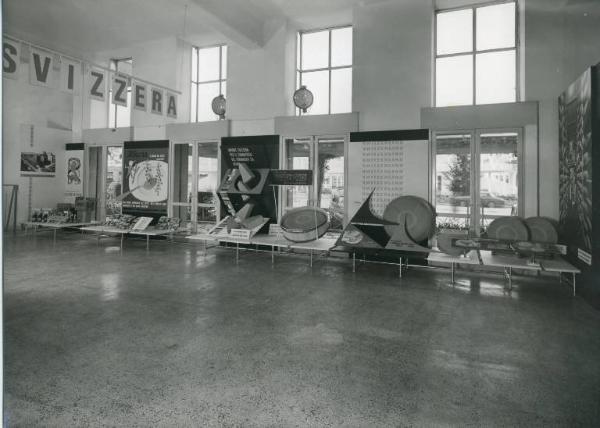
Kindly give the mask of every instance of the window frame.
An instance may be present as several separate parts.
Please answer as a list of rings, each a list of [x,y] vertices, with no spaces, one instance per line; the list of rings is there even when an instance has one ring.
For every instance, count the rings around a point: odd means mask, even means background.
[[[332,51],[331,47],[332,43],[332,31],[347,28],[352,28],[352,34],[354,37],[354,29],[352,24],[343,25],[307,30],[300,30],[297,32],[296,51],[295,59],[296,58],[295,72],[296,90],[302,86],[302,74],[308,72],[328,71],[328,105],[327,114],[331,114],[331,80],[332,70],[347,69],[351,69],[352,73],[352,82],[354,78],[354,58],[352,54],[352,61],[350,65],[336,66],[331,66],[332,56]],[[302,36],[306,34],[324,32],[328,31],[328,66],[319,68],[302,70]],[[295,106],[296,116],[308,115],[308,113],[303,113],[301,109]],[[354,39],[352,36],[352,52],[354,52]],[[351,99],[350,112],[352,112],[352,103],[353,93]]]
[[[496,0],[480,4],[473,4],[465,6],[443,9],[435,9],[434,14],[433,55],[433,106],[438,108],[437,101],[437,60],[440,58],[447,58],[471,55],[472,59],[472,98],[470,104],[462,104],[459,106],[470,105],[487,105],[477,103],[477,54],[515,51],[515,102],[521,102],[520,73],[520,59],[519,0]],[[477,9],[497,5],[506,4],[509,3],[514,3],[515,7],[515,45],[511,47],[477,50]],[[443,13],[459,11],[461,10],[472,10],[472,49],[469,51],[465,51],[449,54],[437,54],[438,15]],[[438,106],[441,108],[455,106]]]
[[[198,94],[199,86],[203,84],[219,83],[219,94],[223,94],[223,83],[227,83],[227,75],[223,76],[223,47],[227,48],[227,54],[224,56],[227,63],[227,69],[229,68],[228,59],[229,46],[225,43],[220,43],[216,44],[203,46],[192,46],[192,54],[190,60],[190,99],[195,84],[196,95],[195,118],[192,118],[192,113],[190,108],[190,123],[206,122],[205,120],[199,121],[198,118],[198,107],[199,103]],[[197,80],[200,68],[199,51],[205,49],[211,49],[219,47],[219,61],[218,65],[219,69],[219,78],[205,81],[194,80],[193,71],[193,51],[196,50],[196,78]],[[190,100],[190,105],[191,107],[191,98]]]
[[[128,127],[132,127],[132,107],[130,102],[127,107],[112,103],[112,96],[112,77],[116,76],[120,74],[119,69],[119,63],[126,62],[131,62],[131,71],[133,71],[133,57],[124,57],[122,58],[111,58],[109,61],[109,67],[111,79],[109,81],[107,109],[107,124],[108,128],[115,129],[120,127],[117,119],[118,117],[118,107],[129,109],[129,123]],[[114,104],[114,126],[111,126],[111,104]],[[131,96],[132,87],[130,78],[128,78],[129,82],[127,88],[127,95]],[[128,76],[130,76],[134,73],[124,73]]]

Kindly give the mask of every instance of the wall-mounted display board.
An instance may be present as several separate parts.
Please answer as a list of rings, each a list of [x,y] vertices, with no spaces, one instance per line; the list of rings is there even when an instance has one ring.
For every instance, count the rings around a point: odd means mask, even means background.
[[[124,141],[123,158],[123,172],[124,170],[122,201],[122,213],[138,216],[150,216],[156,218],[167,214],[167,207],[169,167],[168,160],[169,140],[152,140],[148,141]]]
[[[559,199],[560,215],[559,222],[560,242],[568,246],[567,259],[582,271],[577,289],[596,306],[600,308],[600,184],[592,185],[594,171],[600,178],[600,111],[600,66],[594,66],[585,71],[559,98]]]
[[[350,219],[374,189],[370,207],[375,215],[382,216],[385,208],[392,200],[400,196],[414,195],[429,200],[430,165],[429,158],[429,129],[417,129],[415,130],[404,130],[357,132],[351,133],[348,154],[347,172],[348,204],[348,214]]]
[[[258,183],[251,183],[253,188],[260,188],[259,195],[249,190],[242,192],[239,183],[231,183],[227,191],[219,191],[219,197],[222,203],[222,212],[238,211],[247,206],[252,206],[251,211],[245,214],[250,217],[259,215],[270,219],[269,222],[275,222],[277,218],[277,212],[276,208],[279,203],[277,193],[273,191],[273,187],[268,185],[268,170],[279,169],[279,135],[262,135],[258,136],[225,137],[221,138],[222,170],[224,174],[221,187],[229,180],[233,180],[236,173],[234,170],[241,164],[250,169],[249,174],[255,175]]]
[[[72,197],[78,197],[83,196],[83,180],[84,176],[83,172],[84,160],[84,143],[68,143],[66,146],[66,181],[65,196]]]

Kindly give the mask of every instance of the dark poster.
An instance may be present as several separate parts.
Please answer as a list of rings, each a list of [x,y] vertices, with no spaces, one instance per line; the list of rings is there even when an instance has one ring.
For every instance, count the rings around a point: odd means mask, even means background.
[[[155,141],[130,141],[124,143],[123,160],[123,169],[124,173],[123,186],[122,213],[126,214],[152,216],[167,215],[168,181],[169,173],[168,164],[169,140],[157,140]]]
[[[577,262],[580,267],[582,262],[588,265],[592,265],[592,218],[593,214],[592,197],[592,87],[591,68],[578,78],[559,98],[559,198],[560,216],[559,220],[563,242],[568,245],[570,259]]]

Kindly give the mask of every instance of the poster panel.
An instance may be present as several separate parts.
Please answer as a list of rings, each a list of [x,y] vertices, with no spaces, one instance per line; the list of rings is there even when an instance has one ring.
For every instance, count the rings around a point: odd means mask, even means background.
[[[66,144],[66,173],[65,196],[72,197],[83,196],[83,183],[84,147],[83,143],[78,144]]]
[[[169,167],[168,160],[169,140],[153,140],[151,141],[129,141],[124,143],[123,160],[123,169],[124,173],[123,184],[122,210],[123,214],[160,216],[167,214],[167,207]]]
[[[351,133],[348,154],[348,214],[350,219],[374,189],[375,190],[371,201],[371,210],[380,217],[388,203],[397,197],[410,195],[417,196],[429,200],[429,131],[426,129],[414,130],[380,131]]]
[[[30,83],[33,85],[48,87],[54,86],[55,78],[55,64],[54,55],[31,47],[30,52],[30,60],[29,64],[30,76]]]

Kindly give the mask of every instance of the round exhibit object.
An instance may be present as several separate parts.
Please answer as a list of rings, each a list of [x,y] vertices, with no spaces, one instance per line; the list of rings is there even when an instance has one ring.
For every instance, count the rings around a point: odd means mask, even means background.
[[[149,202],[158,202],[166,200],[168,195],[168,188],[166,184],[168,175],[168,163],[157,160],[147,160],[137,163],[132,168],[129,177],[129,188],[133,196],[140,201]]]
[[[419,242],[432,237],[435,230],[435,212],[432,206],[425,200],[416,196],[402,196],[391,201],[386,207],[383,214],[385,220],[399,224],[399,226],[393,225],[385,225],[385,231],[392,237],[397,227],[401,227],[402,218],[406,217],[406,229],[409,236],[416,242]]]
[[[541,243],[554,244],[558,243],[558,234],[556,222],[550,218],[544,217],[530,217],[525,220],[530,232],[530,239],[532,242]]]
[[[287,211],[282,218],[281,223],[282,234],[285,238],[293,242],[307,242],[315,240],[324,235],[329,228],[329,223],[327,213],[323,210],[319,208],[309,207],[299,207]]]
[[[212,100],[211,105],[212,111],[217,115],[218,115],[220,120],[225,119],[226,107],[226,101],[225,97],[221,94],[220,94]]]
[[[465,248],[458,247],[453,245],[453,239],[458,239],[460,240],[466,238],[466,233],[454,232],[441,232],[437,234],[437,245],[439,250],[444,253],[453,256],[459,256],[466,252]]]
[[[503,216],[505,217],[500,217],[493,220],[488,227],[487,232],[487,238],[508,241],[529,241],[529,230],[525,222],[521,217],[513,216]]]
[[[304,114],[306,113],[308,108],[313,104],[314,97],[311,91],[304,85],[303,85],[293,93],[293,101],[296,107],[300,108]]]

